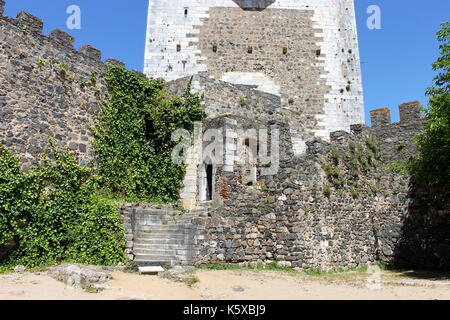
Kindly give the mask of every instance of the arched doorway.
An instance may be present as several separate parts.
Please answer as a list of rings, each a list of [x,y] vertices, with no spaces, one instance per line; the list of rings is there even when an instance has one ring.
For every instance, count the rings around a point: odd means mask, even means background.
[[[212,156],[206,156],[202,162],[200,173],[200,183],[199,202],[208,202],[214,200],[215,186],[215,181],[216,167],[213,160]]]

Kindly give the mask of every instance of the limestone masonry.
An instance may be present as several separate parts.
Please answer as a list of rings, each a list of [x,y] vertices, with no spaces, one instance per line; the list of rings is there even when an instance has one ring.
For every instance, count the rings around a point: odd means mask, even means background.
[[[358,47],[353,1],[305,0],[216,0],[168,1],[150,0],[144,73],[151,77],[166,78],[165,90],[172,95],[181,95],[190,82],[193,90],[203,94],[202,103],[209,119],[197,125],[193,141],[187,151],[187,169],[180,195],[183,210],[176,210],[168,205],[121,204],[120,212],[126,232],[128,257],[140,264],[183,265],[209,262],[252,263],[274,261],[292,267],[325,269],[360,266],[382,260],[419,266],[450,267],[450,249],[449,190],[430,190],[416,184],[413,177],[403,173],[401,165],[418,152],[412,138],[421,132],[424,122],[417,101],[400,105],[400,122],[391,123],[389,108],[371,111],[372,128],[364,125],[364,112]],[[52,137],[59,149],[68,147],[83,163],[93,159],[89,126],[96,112],[100,112],[99,99],[107,90],[101,72],[110,64],[125,66],[122,62],[112,59],[101,62],[101,51],[87,44],[75,51],[73,37],[60,30],[52,30],[49,36],[42,35],[43,21],[22,10],[15,19],[3,15],[5,0],[0,0],[0,141],[18,156],[23,167],[39,162],[44,151],[49,149],[48,136]],[[200,138],[212,129],[222,134],[223,163],[216,161],[217,150],[208,150],[208,142]],[[268,151],[266,159],[258,157]],[[0,257],[6,248],[0,248]]]
[[[300,153],[306,151],[305,142],[315,135],[328,141],[330,132],[339,130],[350,131],[350,125],[364,123],[364,106],[358,42],[353,0],[286,0],[264,1],[207,0],[161,1],[150,0],[145,54],[144,73],[150,77],[163,78],[169,81],[201,73],[214,79],[236,84],[254,85],[257,89],[280,97],[279,109],[287,110],[293,132],[293,142],[299,146],[296,151]],[[208,89],[201,87],[204,91],[208,95]]]

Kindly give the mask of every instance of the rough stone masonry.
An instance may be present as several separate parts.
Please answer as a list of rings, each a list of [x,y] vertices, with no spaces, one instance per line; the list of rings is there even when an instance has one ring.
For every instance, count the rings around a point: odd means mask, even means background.
[[[90,142],[91,134],[87,124],[92,121],[92,115],[99,110],[98,96],[106,90],[101,77],[101,71],[105,70],[107,64],[125,65],[119,61],[109,58],[105,63],[101,62],[101,51],[88,45],[82,46],[79,51],[73,49],[74,37],[58,29],[51,31],[49,36],[42,35],[43,21],[21,10],[15,20],[2,14],[0,21],[0,138],[3,144],[19,155],[22,166],[28,166],[37,162],[44,151],[49,151],[49,136],[53,139],[59,148],[69,147],[71,151],[79,155],[82,162],[92,159]],[[96,83],[84,84],[97,77]],[[3,9],[4,1],[0,2]]]

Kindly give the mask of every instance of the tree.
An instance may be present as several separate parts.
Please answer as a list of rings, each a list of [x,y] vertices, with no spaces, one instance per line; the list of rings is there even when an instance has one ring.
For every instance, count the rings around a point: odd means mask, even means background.
[[[450,22],[441,23],[441,28],[437,34],[438,41],[440,42],[440,56],[436,62],[432,64],[433,70],[439,73],[433,80],[433,86],[427,89],[426,93],[429,98],[429,108],[424,109],[425,116],[430,120],[424,126],[424,133],[416,137],[420,153],[415,159],[410,162],[410,171],[415,174],[418,181],[430,185],[448,186],[450,182],[450,80]]]

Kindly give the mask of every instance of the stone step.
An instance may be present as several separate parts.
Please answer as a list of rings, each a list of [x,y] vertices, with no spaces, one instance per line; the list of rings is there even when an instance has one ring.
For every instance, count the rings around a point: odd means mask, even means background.
[[[145,260],[134,260],[134,264],[135,262],[138,266],[155,265],[161,266],[165,268],[170,266],[181,265],[187,265],[192,264],[192,263],[184,261],[169,260],[165,260],[157,261],[156,260],[148,261],[144,259]]]
[[[134,215],[135,217],[142,216],[150,216],[148,215],[162,216],[166,215],[171,216],[178,215],[181,213],[178,211],[163,210],[155,209],[136,209]]]
[[[138,243],[134,243],[133,248],[133,250],[193,250],[195,249],[195,245],[163,245],[165,244],[159,245],[149,245]]]
[[[133,242],[138,243],[141,245],[194,245],[195,241],[192,239],[173,239],[169,237],[167,238],[156,238],[152,239],[142,238],[136,238]]]
[[[193,250],[185,249],[139,249],[133,248],[133,252],[136,256],[149,255],[170,256],[187,256],[193,252]]]
[[[153,233],[171,233],[169,234],[176,233],[191,233],[195,232],[195,228],[182,228],[174,226],[172,227],[165,227],[145,226],[137,226],[134,231],[141,232],[145,232],[147,231]]]
[[[149,240],[158,239],[173,239],[178,240],[189,239],[193,239],[193,238],[190,234],[180,233],[170,233],[172,234],[165,233],[161,233],[141,232],[136,232],[135,237],[135,239],[145,239]]]
[[[175,255],[165,255],[145,254],[136,255],[134,262],[147,262],[152,264],[156,264],[157,261],[165,261],[169,262],[174,261],[189,261],[188,257],[184,257]]]
[[[143,227],[147,228],[152,227],[156,229],[162,230],[173,229],[194,229],[198,226],[197,225],[190,223],[177,223],[157,224],[142,224],[136,223],[135,226],[138,227]]]

